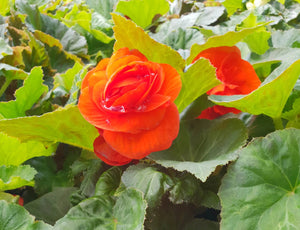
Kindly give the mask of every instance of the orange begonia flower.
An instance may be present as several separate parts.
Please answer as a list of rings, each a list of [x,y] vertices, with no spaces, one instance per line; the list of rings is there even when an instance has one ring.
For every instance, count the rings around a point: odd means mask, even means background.
[[[170,147],[173,140],[177,137],[179,129],[179,114],[174,102],[181,89],[181,83],[180,76],[174,68],[167,64],[160,64],[148,61],[146,57],[137,50],[130,50],[127,48],[122,48],[115,52],[110,59],[107,58],[100,61],[96,67],[87,73],[82,83],[81,92],[78,105],[80,111],[84,118],[98,129],[100,135],[94,142],[94,150],[97,156],[109,165],[123,165],[128,163],[134,159],[141,159],[153,152],[163,150]]]
[[[236,46],[230,47],[224,46],[222,47],[215,47],[207,49],[199,53],[193,61],[194,62],[200,58],[205,58],[209,60],[212,65],[216,68],[216,76],[222,83],[207,92],[208,95],[243,95],[248,94],[259,87],[261,83],[254,69],[250,63],[242,59],[240,51]],[[223,115],[229,113],[239,114],[241,111],[234,108],[225,107],[223,106],[216,105],[206,109],[197,117],[200,119],[207,119],[211,120],[219,117]]]

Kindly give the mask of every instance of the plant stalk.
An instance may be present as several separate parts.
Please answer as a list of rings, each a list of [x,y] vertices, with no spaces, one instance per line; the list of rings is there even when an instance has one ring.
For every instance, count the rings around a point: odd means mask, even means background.
[[[4,94],[6,90],[12,81],[12,79],[6,79],[0,90],[0,97]]]

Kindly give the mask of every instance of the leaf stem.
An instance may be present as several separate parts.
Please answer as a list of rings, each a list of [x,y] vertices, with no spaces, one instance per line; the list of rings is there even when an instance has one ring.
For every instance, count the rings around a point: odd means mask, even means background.
[[[10,84],[12,80],[11,78],[8,79],[7,77],[6,79],[0,90],[0,98],[2,96]]]
[[[282,121],[280,117],[276,118],[273,118],[273,122],[276,130],[280,130],[284,128],[282,122]]]

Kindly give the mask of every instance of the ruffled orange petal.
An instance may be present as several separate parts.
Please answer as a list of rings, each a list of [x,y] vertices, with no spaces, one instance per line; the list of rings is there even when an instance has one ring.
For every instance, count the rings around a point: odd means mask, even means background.
[[[140,159],[148,155],[153,152],[164,150],[170,147],[173,140],[177,137],[179,129],[179,116],[177,108],[173,102],[167,109],[164,118],[159,125],[155,128],[151,130],[142,132],[136,134],[132,134],[120,132],[114,132],[106,130],[103,131],[103,135],[105,140],[114,150],[118,152],[124,156],[135,159]]]
[[[126,66],[130,63],[134,61],[148,61],[146,57],[137,50],[133,49],[134,50],[130,50],[126,47],[124,48],[122,48],[115,52],[112,56],[106,70],[107,76],[111,76],[120,68]]]
[[[83,117],[90,123],[100,129],[105,129],[113,131],[122,132],[136,133],[145,130],[153,129],[154,127],[158,126],[164,117],[165,116],[166,108],[163,106],[151,111],[147,112],[139,112],[123,113],[111,111],[105,109],[95,103],[91,98],[89,94],[89,90],[90,89],[86,88],[82,90],[79,100],[78,107]],[[97,89],[95,87],[94,91]],[[97,98],[94,99],[97,100]]]
[[[224,115],[228,113],[232,113],[237,114],[241,112],[241,111],[234,108],[227,107],[216,105],[211,107],[210,107],[202,111],[200,115],[196,118],[201,119],[205,119],[212,120]]]
[[[106,59],[103,59],[98,63],[96,67],[89,71],[88,72],[84,78],[82,82],[81,89],[82,89],[88,86],[89,84],[89,78],[95,73],[99,71],[102,71],[106,69],[110,59],[108,58],[104,58]]]
[[[213,47],[202,51],[194,58],[193,63],[200,58],[205,58],[209,60],[214,67],[218,68],[222,63],[224,59],[231,55],[238,54],[236,55],[241,56],[240,50],[235,46],[230,47],[228,46],[224,46],[220,47]]]
[[[131,162],[133,160],[122,155],[115,151],[107,144],[102,136],[98,136],[94,141],[93,145],[95,154],[103,161],[107,164],[114,166],[119,166],[127,164]]]
[[[172,103],[175,100],[179,93],[181,89],[182,85],[181,78],[178,72],[171,66],[167,64],[161,64],[159,65],[163,68],[163,72],[165,77],[164,82],[158,94],[167,95],[165,96],[170,96],[170,99]]]

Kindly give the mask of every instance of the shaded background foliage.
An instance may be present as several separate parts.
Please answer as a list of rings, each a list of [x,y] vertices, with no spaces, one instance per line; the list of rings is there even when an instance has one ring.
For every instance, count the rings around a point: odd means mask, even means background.
[[[75,1],[59,0],[2,0],[0,10],[0,207],[2,213],[0,220],[0,229],[65,229],[127,229],[237,229],[267,229],[273,223],[272,229],[299,229],[299,215],[298,162],[300,158],[299,142],[300,86],[299,76],[300,42],[300,6],[298,1],[253,1],[227,0],[223,1],[137,0],[124,1],[98,0]],[[113,51],[124,46],[139,49],[149,60],[170,64],[180,72],[183,84],[182,91],[175,102],[181,114],[181,126],[179,135],[170,149],[152,154],[146,159],[121,167],[110,167],[94,156],[92,144],[98,131],[82,118],[76,106],[81,82],[87,71],[103,58],[110,57]],[[207,60],[201,59],[192,65],[190,63],[199,52],[210,47],[237,45],[242,53],[242,57],[250,62],[263,83],[257,90],[246,96],[206,96],[206,92],[218,83],[213,68]],[[212,121],[194,119],[205,109],[214,104],[236,107],[244,112],[236,116],[228,115]],[[24,200],[24,207],[16,205],[17,199],[14,195],[20,195]]]

